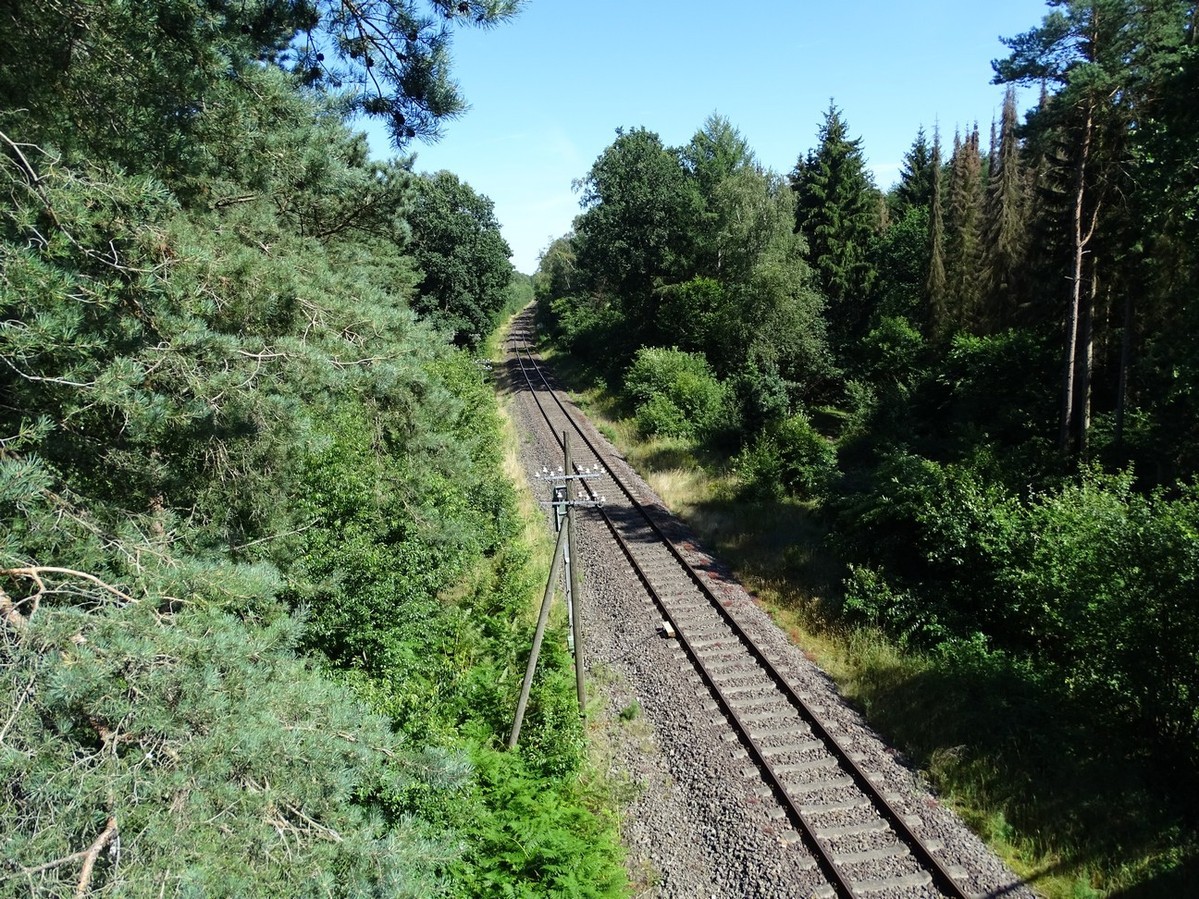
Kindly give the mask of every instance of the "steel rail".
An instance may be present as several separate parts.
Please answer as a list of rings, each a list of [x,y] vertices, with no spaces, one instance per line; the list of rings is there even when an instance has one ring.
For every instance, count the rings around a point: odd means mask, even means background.
[[[606,454],[597,448],[562,402],[530,350],[525,347],[513,347],[516,357],[534,399],[547,423],[553,426],[522,357],[522,351],[562,414],[590,450],[608,471],[617,487],[638,513],[764,672],[800,714],[850,777],[930,875],[937,886],[953,899],[973,899],[909,825],[904,816],[877,788],[849,751],[825,725],[819,716],[746,632],[653,518],[651,514],[607,464]],[[638,577],[674,631],[681,646],[717,699],[761,769],[767,772],[771,788],[817,850],[818,860],[844,895],[854,897],[858,895],[833,861],[833,854],[797,803],[791,799],[783,782],[755,741],[680,628],[607,513],[600,507],[603,518]],[[555,432],[555,441],[563,441]]]

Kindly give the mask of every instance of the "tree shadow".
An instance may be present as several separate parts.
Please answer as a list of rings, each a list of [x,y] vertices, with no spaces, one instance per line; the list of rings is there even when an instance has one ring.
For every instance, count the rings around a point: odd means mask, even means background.
[[[1113,892],[1109,899],[1175,899],[1179,897],[1192,897],[1199,896],[1199,858],[1190,857],[1173,869],[1153,875],[1135,886]]]
[[[874,725],[890,737],[941,785],[968,796],[979,806],[996,810],[988,819],[971,822],[991,836],[1017,843],[1028,842],[1056,857],[1065,871],[1123,872],[1119,876],[1138,880],[1138,885],[1113,895],[1139,898],[1199,895],[1194,888],[1199,845],[1185,835],[1198,810],[1192,791],[1178,785],[1135,734],[1106,728],[1096,722],[1101,716],[1027,665],[1016,664],[999,655],[966,650],[944,657],[918,674],[880,671],[863,681],[858,697]],[[1153,866],[1164,869],[1158,875],[1144,873]]]

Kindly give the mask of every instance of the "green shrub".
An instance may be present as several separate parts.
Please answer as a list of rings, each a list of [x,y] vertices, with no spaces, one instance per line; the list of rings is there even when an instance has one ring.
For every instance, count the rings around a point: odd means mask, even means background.
[[[741,451],[734,460],[734,469],[737,473],[740,486],[740,494],[745,498],[752,501],[762,501],[779,500],[784,496],[783,480],[781,475],[782,461],[777,445],[768,435],[763,434],[758,436],[752,443]]]
[[[150,594],[125,604],[88,582],[75,579],[79,608],[41,607],[21,633],[0,628],[0,703],[7,710],[4,751],[0,756],[0,816],[5,822],[0,893],[48,896],[79,895],[80,863],[46,865],[86,849],[112,825],[119,851],[101,853],[86,891],[141,899],[163,895],[244,896],[427,896],[436,887],[435,864],[453,837],[413,822],[387,824],[367,797],[384,798],[419,780],[462,777],[430,759],[418,759],[381,717],[367,713],[351,695],[293,654],[298,624],[275,607],[272,622],[246,622],[197,596],[180,612],[165,615],[166,597]],[[261,590],[261,572],[212,571],[213,576],[235,588]]]
[[[767,429],[737,458],[737,465],[743,484],[750,495],[766,498],[787,495],[804,498],[816,498],[822,495],[836,469],[836,449],[832,442],[817,431],[804,413],[796,413]]]
[[[624,377],[625,393],[637,409],[638,425],[646,436],[661,434],[665,436],[690,437],[703,435],[715,429],[721,421],[725,400],[724,389],[702,356],[673,349],[641,348]]]
[[[849,623],[875,626],[900,640],[900,644],[937,645],[948,633],[936,610],[911,591],[895,588],[879,570],[865,566],[850,566],[850,572],[843,584],[842,612]]]
[[[730,390],[736,414],[736,422],[744,434],[755,434],[787,415],[790,404],[787,382],[780,375],[777,367],[772,360],[758,360],[751,357],[730,379]]]
[[[610,822],[586,809],[574,780],[549,782],[532,775],[520,753],[487,751],[475,754],[480,790],[470,798],[469,847],[462,860],[453,866],[454,896],[487,899],[573,897],[580,899],[616,899],[625,895],[627,879],[622,865],[623,853]]]
[[[620,350],[626,335],[619,312],[610,306],[599,305],[586,298],[564,296],[539,306],[538,321],[546,324],[559,343],[570,352],[606,370],[605,363],[613,356],[627,358]]]
[[[774,433],[781,457],[781,476],[785,487],[792,495],[811,497],[821,496],[836,467],[836,450],[834,444],[815,429],[807,416],[801,412],[793,415],[779,423]]]
[[[663,395],[657,395],[637,407],[635,418],[639,433],[646,437],[655,436],[689,438],[695,435],[695,426],[671,399]]]

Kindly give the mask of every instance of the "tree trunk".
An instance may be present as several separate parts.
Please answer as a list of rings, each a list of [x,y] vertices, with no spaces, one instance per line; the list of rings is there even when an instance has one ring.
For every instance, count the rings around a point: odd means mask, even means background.
[[[1124,307],[1124,318],[1122,331],[1117,394],[1116,400],[1114,441],[1118,451],[1123,451],[1124,432],[1132,338],[1132,329],[1134,314],[1132,291],[1126,291]]]
[[[1092,376],[1094,352],[1094,326],[1095,308],[1098,286],[1096,271],[1096,262],[1092,256],[1090,270],[1089,286],[1086,300],[1080,314],[1077,368],[1075,375],[1075,383],[1078,395],[1075,405],[1077,412],[1077,451],[1080,456],[1085,456],[1088,449],[1088,437],[1091,415]]]
[[[1059,448],[1065,453],[1071,449],[1078,430],[1075,425],[1077,419],[1075,374],[1078,366],[1080,313],[1082,302],[1083,267],[1086,245],[1090,235],[1084,235],[1083,226],[1084,203],[1086,196],[1086,171],[1093,130],[1094,104],[1088,101],[1082,139],[1076,164],[1074,202],[1072,217],[1074,252],[1071,292],[1064,323],[1065,349],[1063,356],[1062,410],[1059,436]]]

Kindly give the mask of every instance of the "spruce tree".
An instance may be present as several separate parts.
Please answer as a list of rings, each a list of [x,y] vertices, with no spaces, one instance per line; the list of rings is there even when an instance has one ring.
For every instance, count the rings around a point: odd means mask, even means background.
[[[723,116],[714,113],[705,121],[703,126],[681,150],[680,156],[685,170],[695,185],[705,209],[698,218],[695,239],[695,268],[699,275],[718,278],[725,263],[726,248],[720,244],[721,214],[718,196],[722,183],[741,172],[758,170],[759,166],[751,148],[738,130]]]
[[[899,184],[895,189],[892,200],[892,218],[898,222],[910,208],[927,208],[931,201],[932,181],[929,171],[933,165],[933,150],[926,138],[924,129],[922,126],[903,160]]]
[[[993,162],[987,186],[984,217],[983,266],[984,285],[981,321],[987,330],[1008,328],[1015,321],[1015,305],[1018,295],[1018,282],[1025,263],[1027,225],[1028,179],[1023,169],[1016,130],[1018,126],[1015,91],[1010,85],[1005,97],[997,146],[992,149]]]
[[[869,321],[869,294],[875,273],[868,257],[868,251],[878,225],[877,192],[865,164],[860,139],[849,139],[847,125],[835,104],[831,103],[819,132],[819,145],[798,162],[791,175],[791,185],[797,195],[796,228],[807,240],[809,261],[818,284],[828,301],[827,313],[831,341],[834,351],[842,361],[848,358],[853,344],[864,334]]]
[[[950,318],[956,331],[970,329],[976,326],[980,293],[980,237],[983,201],[982,162],[979,147],[979,135],[977,124],[964,140],[955,134],[954,152],[950,162],[950,175],[946,229],[947,292]]]
[[[944,205],[942,186],[943,180],[939,131],[935,132],[928,175],[930,212],[928,229],[929,267],[926,285],[928,312],[928,334],[935,338],[945,337],[949,330],[947,292],[948,288],[945,264],[945,233],[943,209]]]

